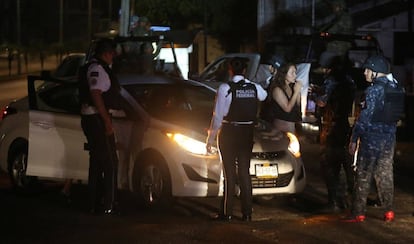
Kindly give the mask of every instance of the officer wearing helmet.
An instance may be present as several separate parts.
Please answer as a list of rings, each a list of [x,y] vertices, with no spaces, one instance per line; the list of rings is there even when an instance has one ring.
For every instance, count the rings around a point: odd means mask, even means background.
[[[115,54],[115,45],[111,39],[104,38],[96,41],[94,57],[86,65],[82,67],[80,74],[80,85],[79,89],[81,104],[81,123],[83,131],[86,136],[90,159],[88,182],[88,187],[90,198],[90,207],[92,213],[98,213],[101,200],[101,191],[103,188],[104,214],[117,214],[117,178],[118,160],[115,145],[114,128],[109,110],[121,111],[123,102],[120,93],[120,86],[110,67]],[[103,187],[99,184],[103,183]]]
[[[321,163],[320,161],[321,170],[328,192],[328,206],[323,210],[330,211],[337,211],[348,206],[347,197],[351,195],[354,183],[351,159],[347,151],[347,145],[349,140],[350,126],[347,116],[351,113],[353,103],[355,86],[353,80],[347,73],[347,65],[343,57],[334,52],[325,51],[320,58],[320,63],[321,69],[324,75],[324,83],[320,92],[315,99],[318,107],[318,111],[321,115],[320,141],[322,152]],[[346,182],[340,182],[340,170],[344,170],[346,178]],[[339,191],[345,187],[339,186],[346,185],[347,191]]]
[[[389,222],[394,220],[393,203],[393,194],[394,190],[393,179],[393,159],[396,136],[396,131],[397,117],[393,116],[394,112],[388,113],[386,108],[399,109],[403,96],[394,96],[395,101],[391,102],[397,106],[388,106],[388,90],[391,89],[397,90],[399,86],[397,81],[393,78],[390,72],[390,63],[383,55],[375,55],[368,58],[363,65],[365,78],[369,85],[365,91],[365,99],[363,100],[360,114],[354,126],[349,146],[349,152],[352,156],[356,151],[358,142],[359,146],[357,157],[355,190],[351,215],[344,219],[347,222],[363,222],[365,219],[367,198],[370,191],[370,186],[373,178],[376,183],[379,197],[384,209],[383,221]]]

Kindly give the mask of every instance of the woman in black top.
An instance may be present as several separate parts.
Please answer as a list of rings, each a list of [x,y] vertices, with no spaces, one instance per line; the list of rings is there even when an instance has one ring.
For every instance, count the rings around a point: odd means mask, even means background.
[[[271,95],[271,99],[273,119],[273,124],[274,128],[280,131],[285,132],[290,132],[295,133],[295,123],[301,121],[301,92],[302,84],[296,80],[296,68],[295,64],[291,63],[287,63],[279,69],[270,86]]]

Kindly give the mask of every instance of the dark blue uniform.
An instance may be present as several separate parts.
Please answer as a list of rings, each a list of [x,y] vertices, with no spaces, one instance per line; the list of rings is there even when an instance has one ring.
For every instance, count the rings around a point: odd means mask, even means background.
[[[323,110],[323,121],[321,131],[321,143],[323,147],[321,162],[321,169],[327,188],[329,205],[336,211],[338,207],[345,208],[348,204],[346,198],[347,194],[351,195],[354,184],[354,176],[352,168],[351,158],[347,150],[350,131],[350,125],[348,119],[349,114],[351,113],[354,95],[355,86],[352,80],[344,74],[336,77],[331,75],[326,78],[324,85],[325,90],[323,95],[317,98],[319,104],[324,104]],[[346,178],[346,184],[341,184],[340,179],[340,172],[343,168]],[[347,192],[340,188],[341,185],[347,185]]]
[[[351,139],[351,143],[356,143],[359,139],[359,149],[357,157],[357,165],[356,180],[352,214],[355,216],[360,215],[365,215],[367,197],[370,191],[372,179],[373,177],[377,185],[378,195],[385,211],[392,211],[394,189],[393,178],[393,159],[395,143],[396,122],[387,122],[375,121],[373,118],[374,111],[384,105],[384,84],[397,87],[396,83],[384,76],[375,79],[372,85],[367,88],[365,94],[365,100],[362,105],[362,109],[354,127]]]

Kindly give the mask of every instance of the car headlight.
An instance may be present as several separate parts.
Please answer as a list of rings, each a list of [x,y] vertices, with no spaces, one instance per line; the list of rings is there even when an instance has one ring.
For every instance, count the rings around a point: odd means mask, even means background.
[[[179,133],[166,133],[167,136],[175,142],[182,148],[187,151],[194,154],[201,155],[207,155],[206,143],[194,139]],[[217,148],[213,148],[213,152],[217,152]]]
[[[301,155],[300,150],[300,146],[299,142],[297,138],[293,133],[287,132],[287,136],[288,136],[290,143],[289,141],[288,150],[297,158],[299,158]]]

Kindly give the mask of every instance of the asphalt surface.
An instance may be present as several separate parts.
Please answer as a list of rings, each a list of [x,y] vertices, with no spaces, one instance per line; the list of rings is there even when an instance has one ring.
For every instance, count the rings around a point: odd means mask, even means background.
[[[303,193],[292,196],[279,196],[270,200],[257,200],[254,204],[253,222],[247,223],[241,222],[238,217],[230,223],[210,221],[210,215],[218,210],[219,198],[178,198],[169,208],[155,209],[146,209],[138,205],[132,195],[125,192],[121,194],[122,216],[97,216],[89,214],[87,210],[87,189],[85,185],[75,183],[72,189],[72,201],[69,205],[59,193],[63,183],[45,182],[32,192],[18,194],[10,189],[10,184],[6,174],[0,172],[0,243],[173,243],[414,243],[414,218],[411,214],[414,210],[414,180],[406,175],[395,174],[396,183],[395,204],[396,220],[392,223],[387,224],[382,221],[382,209],[374,206],[368,206],[367,219],[365,223],[357,224],[340,223],[340,218],[345,213],[324,213],[323,208],[326,198],[326,190],[319,174],[318,167],[319,145],[309,143],[302,143],[302,152],[308,178],[308,185]],[[235,213],[239,213],[240,207],[236,200]]]

